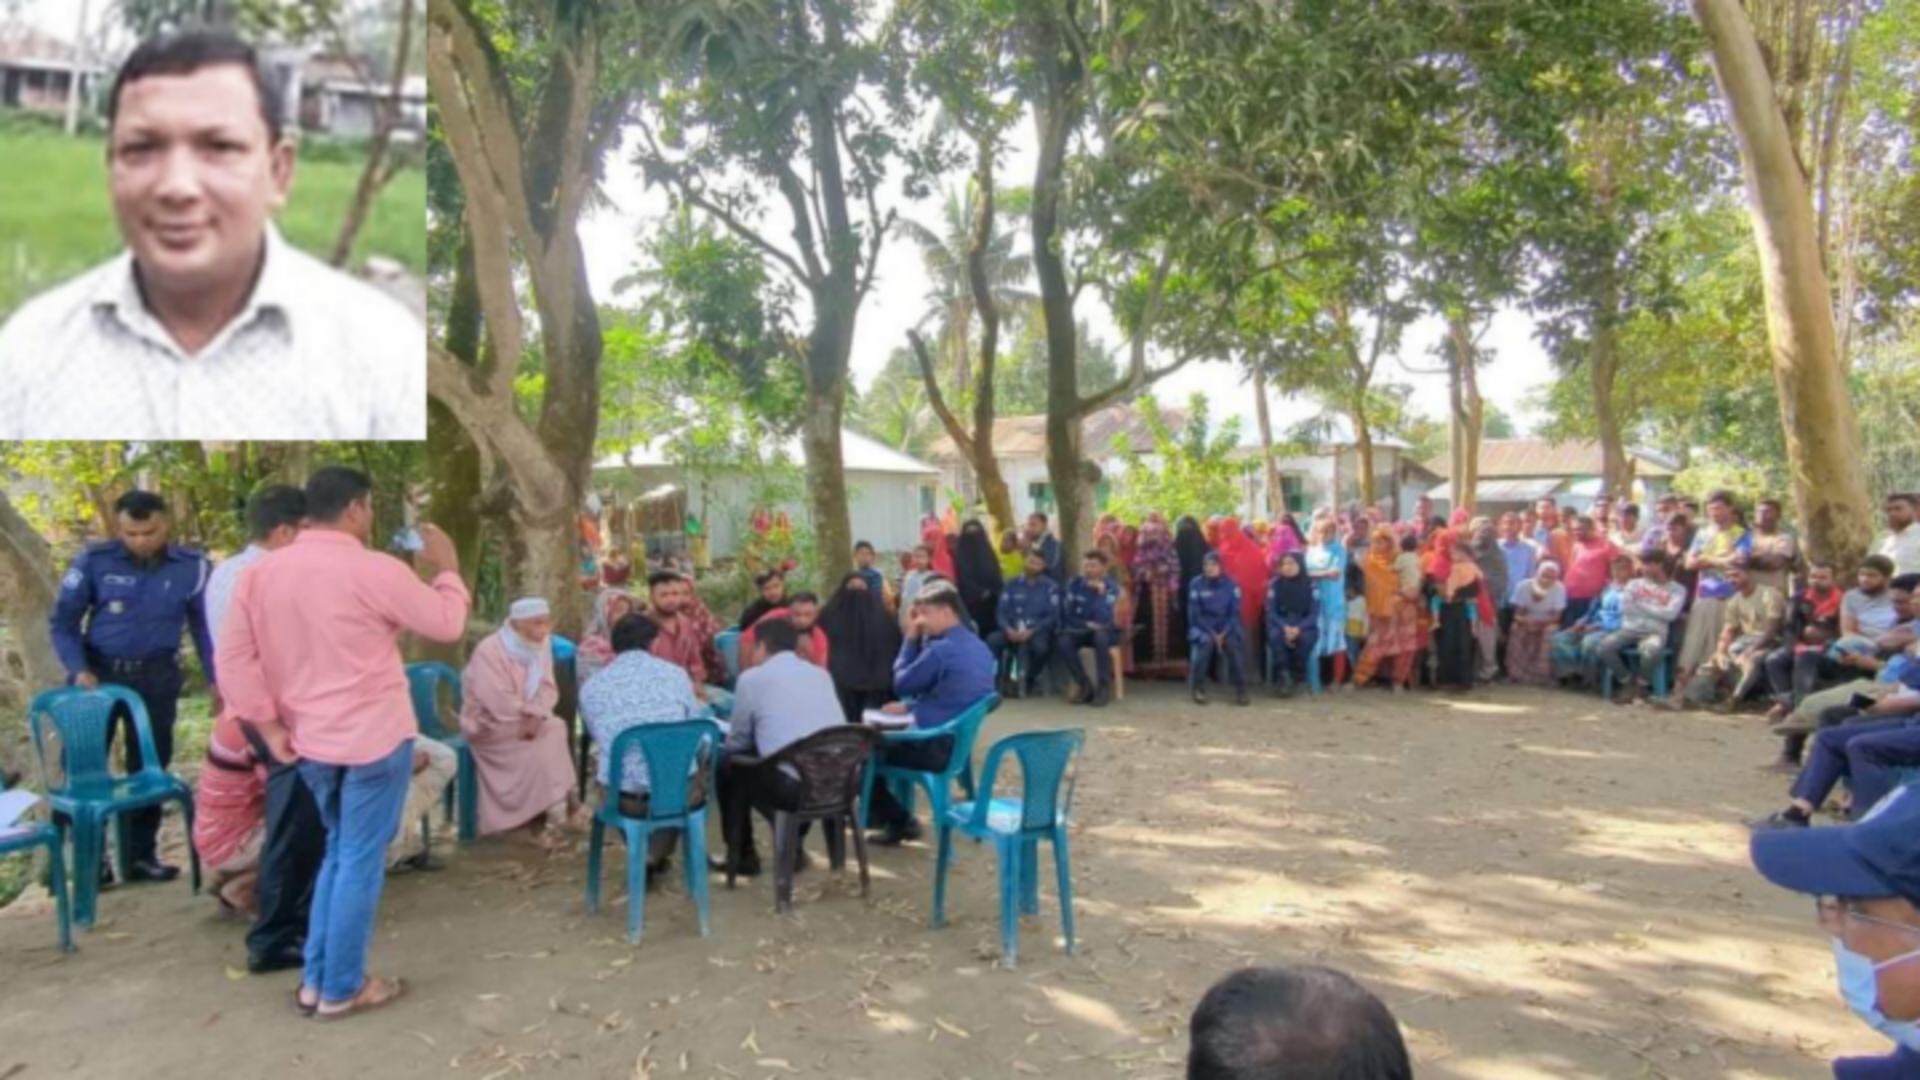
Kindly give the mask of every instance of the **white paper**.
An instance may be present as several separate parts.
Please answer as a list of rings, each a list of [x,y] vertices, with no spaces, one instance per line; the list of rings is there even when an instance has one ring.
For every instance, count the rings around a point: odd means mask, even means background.
[[[30,809],[40,802],[40,797],[29,791],[15,789],[0,792],[0,830],[11,830]]]
[[[911,714],[894,714],[875,709],[868,709],[863,714],[863,722],[869,726],[885,729],[903,729],[911,726],[913,720]]]

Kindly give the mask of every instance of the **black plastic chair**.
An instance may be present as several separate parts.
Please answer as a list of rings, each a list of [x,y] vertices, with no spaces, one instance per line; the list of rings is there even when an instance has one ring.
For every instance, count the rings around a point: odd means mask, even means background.
[[[793,882],[801,848],[800,825],[807,822],[823,822],[828,840],[831,868],[836,872],[845,869],[845,830],[851,826],[863,899],[870,891],[869,865],[864,834],[858,824],[856,808],[868,759],[881,742],[879,733],[864,725],[835,725],[798,740],[768,758],[728,755],[728,770],[742,770],[737,787],[765,791],[765,781],[755,778],[790,764],[800,777],[786,777],[798,790],[792,808],[773,807],[776,911],[783,914],[792,910]],[[738,853],[744,845],[755,807],[744,806],[729,809],[727,888],[732,889],[736,882]]]

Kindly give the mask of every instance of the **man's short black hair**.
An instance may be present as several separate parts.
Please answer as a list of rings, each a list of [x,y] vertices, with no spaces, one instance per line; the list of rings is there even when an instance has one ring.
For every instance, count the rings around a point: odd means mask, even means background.
[[[1894,492],[1887,495],[1886,502],[1901,501],[1913,508],[1920,508],[1920,493]]]
[[[279,106],[282,97],[278,81],[262,66],[255,48],[230,31],[208,28],[192,28],[155,35],[138,44],[118,72],[107,101],[107,115],[110,127],[116,116],[122,91],[127,85],[147,77],[188,75],[209,67],[229,64],[243,67],[253,81],[261,115],[273,143],[279,142],[284,131]]]
[[[1049,525],[1049,519],[1046,513],[1037,511],[1029,515],[1029,521],[1037,521],[1044,525]]]
[[[1093,549],[1085,552],[1082,556],[1083,560],[1095,560],[1099,562],[1103,565],[1110,565],[1110,561],[1108,555],[1104,552],[1098,549]]]
[[[136,521],[144,522],[157,514],[164,516],[168,513],[167,505],[160,496],[152,492],[136,489],[127,492],[119,497],[114,504],[115,515],[123,514]]]
[[[755,642],[764,649],[769,657],[776,655],[795,651],[799,641],[799,632],[791,620],[784,618],[773,618],[757,623],[753,630]]]
[[[288,525],[297,529],[306,515],[306,497],[300,489],[280,483],[263,488],[247,500],[246,513],[250,538],[256,541],[265,541],[280,527]]]
[[[1202,999],[1191,1020],[1187,1080],[1411,1080],[1413,1070],[1396,1021],[1381,1001],[1348,975],[1323,967],[1305,966],[1296,968],[1250,968],[1234,972],[1215,984]]]
[[[1707,498],[1708,505],[1719,503],[1732,507],[1737,505],[1734,495],[1729,490],[1721,489],[1710,493]]]
[[[653,619],[643,614],[631,613],[617,621],[610,632],[610,643],[615,654],[638,651],[642,652],[649,651],[659,632],[660,627]]]
[[[372,490],[371,480],[363,473],[347,466],[326,466],[312,474],[304,487],[308,520],[317,524],[331,524],[337,522],[352,503],[367,498]]]
[[[948,609],[957,617],[965,619],[965,611],[958,591],[951,588],[923,589],[914,603],[924,606],[936,606]]]
[[[785,576],[783,572],[777,569],[772,569],[761,572],[753,579],[757,589],[763,588],[769,583],[776,580],[784,582]]]
[[[1641,557],[1640,562],[1643,569],[1657,565],[1665,573],[1670,576],[1673,568],[1673,561],[1671,555],[1664,550],[1656,550]]]
[[[678,583],[684,580],[683,575],[674,571],[663,570],[652,573],[647,580],[650,591],[656,590],[665,585]]]
[[[1783,510],[1783,505],[1780,499],[1773,497],[1763,497],[1756,502],[1756,507],[1771,507],[1777,511]]]
[[[865,551],[872,552],[875,550],[873,545],[868,541],[864,540],[860,540],[855,543],[853,550],[856,552]]]
[[[1909,593],[1920,591],[1920,573],[1906,573],[1893,578],[1890,583],[1890,588]]]
[[[788,607],[801,604],[811,604],[818,606],[820,602],[819,597],[815,593],[808,591],[802,591],[787,598]]]
[[[1894,575],[1896,567],[1892,559],[1887,556],[1879,554],[1873,554],[1865,557],[1860,564],[1860,569],[1876,571],[1884,577],[1890,578]]]

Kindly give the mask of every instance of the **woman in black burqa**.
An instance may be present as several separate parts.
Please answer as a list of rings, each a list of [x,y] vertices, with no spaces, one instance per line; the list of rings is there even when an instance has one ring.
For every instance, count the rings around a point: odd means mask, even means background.
[[[970,519],[963,526],[954,546],[954,554],[960,594],[978,633],[984,637],[996,628],[998,602],[1005,588],[1005,582],[997,554],[984,526],[978,519]]]
[[[1179,602],[1184,605],[1193,580],[1203,574],[1205,557],[1211,549],[1200,524],[1193,516],[1183,516],[1178,521],[1176,530],[1175,547],[1180,563],[1180,585],[1178,594]]]
[[[892,698],[893,666],[904,642],[899,624],[887,611],[883,599],[858,572],[849,574],[823,608],[818,621],[829,642],[829,669],[847,721],[858,723],[864,710],[880,708]]]

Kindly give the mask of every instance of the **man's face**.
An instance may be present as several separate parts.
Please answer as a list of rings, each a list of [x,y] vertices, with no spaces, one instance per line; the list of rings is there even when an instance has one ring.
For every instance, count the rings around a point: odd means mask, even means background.
[[[1656,512],[1662,520],[1668,519],[1679,510],[1679,504],[1677,500],[1669,499],[1664,499],[1656,503]]]
[[[1555,503],[1551,500],[1540,500],[1535,507],[1537,517],[1542,521],[1551,521],[1555,516]]]
[[[1656,584],[1664,584],[1670,575],[1664,563],[1657,561],[1649,561],[1642,566],[1642,574],[1645,579]]]
[[[1024,563],[1025,574],[1030,579],[1037,579],[1045,575],[1047,568],[1047,564],[1045,558],[1037,552],[1030,552],[1026,557]]]
[[[1611,513],[1612,503],[1610,497],[1602,496],[1595,499],[1593,510],[1593,516],[1599,520],[1606,520]]]
[[[1432,512],[1433,502],[1431,498],[1423,496],[1416,500],[1416,517],[1423,521],[1430,516]]]
[[[1891,599],[1898,620],[1903,622],[1914,618],[1916,609],[1915,594],[1909,591],[1896,589],[1891,591]]]
[[[284,204],[294,167],[290,143],[273,143],[260,110],[259,96],[249,73],[238,64],[215,64],[187,74],[147,76],[122,87],[108,148],[111,192],[120,227],[147,283],[176,292],[225,285],[250,277],[257,265],[267,219]]]
[[[1772,532],[1778,526],[1780,519],[1780,510],[1771,504],[1763,503],[1756,507],[1755,516],[1755,523],[1759,530],[1765,532]]]
[[[767,581],[760,589],[760,595],[767,602],[776,604],[782,601],[785,595],[785,582],[783,578],[775,577]]]
[[[143,520],[138,520],[125,513],[119,513],[116,518],[116,527],[119,538],[133,557],[141,560],[150,559],[160,554],[166,546],[170,532],[169,520],[165,514],[155,513]]]
[[[916,547],[910,555],[909,562],[909,569],[916,570],[924,570],[931,566],[931,549],[924,547]]]
[[[1734,588],[1743,593],[1749,592],[1752,585],[1747,569],[1741,566],[1733,566],[1726,571],[1726,579]]]
[[[1085,579],[1092,583],[1103,585],[1106,571],[1105,564],[1099,560],[1089,559],[1083,559],[1082,568],[1082,574]]]
[[[861,569],[870,569],[875,563],[875,555],[871,548],[859,548],[854,552],[855,563]]]
[[[1631,530],[1637,527],[1639,520],[1639,510],[1622,510],[1617,516],[1622,530]]]
[[[1633,579],[1635,571],[1635,566],[1632,560],[1616,560],[1611,565],[1611,572],[1612,580],[1617,584],[1624,585]]]
[[[1830,567],[1820,566],[1810,568],[1808,578],[1809,585],[1812,590],[1823,593],[1831,591],[1834,586],[1834,573]]]
[[[1026,535],[1037,542],[1046,535],[1047,527],[1045,521],[1038,518],[1030,518],[1026,525]]]
[[[926,603],[918,606],[921,624],[929,634],[936,636],[946,633],[959,624],[959,615],[948,606],[940,603]]]
[[[1846,918],[1828,930],[1843,940],[1847,948],[1879,964],[1920,950],[1920,913],[1908,901],[1898,898],[1877,898],[1852,901],[1848,906],[1862,918]],[[1877,973],[1876,986],[1879,1010],[1893,1021],[1905,1021],[1920,1018],[1920,963],[1908,962],[1893,965]]]
[[[1905,499],[1888,499],[1885,505],[1885,512],[1888,525],[1891,531],[1901,532],[1914,521],[1914,506]]]
[[[811,602],[801,602],[793,605],[790,609],[791,620],[796,629],[805,632],[812,629],[818,617],[819,611],[818,604]]]
[[[681,611],[681,590],[678,582],[666,582],[652,588],[650,592],[651,604],[656,613],[664,617],[670,617]]]
[[[1203,563],[1203,573],[1209,579],[1216,579],[1220,577],[1222,572],[1222,567],[1220,562],[1216,560],[1208,560]]]
[[[1515,515],[1508,513],[1501,516],[1498,525],[1500,540],[1511,540],[1517,537],[1519,526],[1519,521]]]
[[[1858,571],[1857,578],[1859,587],[1862,591],[1871,595],[1878,595],[1888,586],[1888,578],[1876,569],[1863,567]]]
[[[509,620],[519,636],[528,641],[536,644],[546,641],[552,629],[552,618],[548,614],[524,619]]]
[[[1583,517],[1575,520],[1574,531],[1576,539],[1582,542],[1586,542],[1592,540],[1594,536],[1594,526],[1591,519]]]
[[[1710,521],[1718,528],[1724,528],[1732,522],[1732,509],[1729,503],[1719,501],[1708,503],[1707,511]]]

